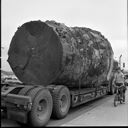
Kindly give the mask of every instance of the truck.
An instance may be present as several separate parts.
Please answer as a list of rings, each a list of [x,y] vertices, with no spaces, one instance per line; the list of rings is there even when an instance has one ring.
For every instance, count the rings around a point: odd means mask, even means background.
[[[17,77],[22,83],[7,83],[2,82],[1,89],[1,108],[6,114],[6,118],[13,120],[33,126],[46,126],[51,117],[57,119],[61,119],[67,116],[70,109],[77,106],[93,100],[103,96],[107,94],[114,94],[114,87],[112,83],[113,78],[114,60],[113,58],[114,54],[110,43],[100,32],[93,30],[89,28],[81,27],[67,27],[65,24],[54,21],[50,21],[48,20],[44,22],[39,20],[40,21],[32,21],[24,23],[23,25],[19,27],[12,38],[8,52],[8,62],[12,70]]]

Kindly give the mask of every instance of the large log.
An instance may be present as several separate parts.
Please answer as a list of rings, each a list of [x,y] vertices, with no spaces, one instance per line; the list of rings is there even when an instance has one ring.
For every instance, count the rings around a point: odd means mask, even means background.
[[[79,87],[79,80],[82,87],[87,87],[91,85],[97,86],[101,84],[105,81],[109,79],[112,69],[113,61],[113,51],[109,42],[101,33],[88,28],[82,27],[68,27],[63,24],[52,21],[44,21],[46,22],[38,21],[32,21],[26,23],[19,27],[12,39],[8,53],[9,57],[8,56],[8,61],[12,69],[17,77],[25,84],[38,85],[46,86],[50,84],[61,84],[73,87]]]

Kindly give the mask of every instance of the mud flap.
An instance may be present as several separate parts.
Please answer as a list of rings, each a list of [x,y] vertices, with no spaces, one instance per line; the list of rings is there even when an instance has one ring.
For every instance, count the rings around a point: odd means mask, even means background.
[[[15,110],[9,109],[7,111],[7,118],[13,120],[23,123],[27,123],[27,119],[28,121],[27,116],[28,118],[27,114],[28,112],[26,111],[22,111],[14,109]]]

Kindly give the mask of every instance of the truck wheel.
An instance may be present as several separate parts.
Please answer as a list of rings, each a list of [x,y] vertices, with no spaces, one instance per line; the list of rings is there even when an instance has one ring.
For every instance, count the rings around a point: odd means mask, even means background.
[[[20,95],[24,95],[29,91],[34,88],[36,88],[32,86],[28,86],[23,88],[22,88],[18,94]]]
[[[121,100],[120,98],[120,104],[124,103],[123,102],[122,98]]]
[[[114,101],[114,105],[116,108],[117,104],[117,99],[115,97]]]
[[[119,99],[119,95],[117,93],[114,98],[114,106],[116,107],[118,104]]]
[[[67,114],[69,110],[70,106],[70,93],[67,87],[63,86],[58,86],[56,90],[55,88],[55,90],[52,94],[53,98],[53,109],[52,116],[55,118],[60,119],[64,118]]]
[[[33,126],[38,126],[38,127],[46,125],[51,116],[53,104],[52,97],[50,93],[47,89],[42,89],[39,87],[40,88],[36,88],[30,91],[28,94],[32,99],[32,108],[28,115],[30,125]]]

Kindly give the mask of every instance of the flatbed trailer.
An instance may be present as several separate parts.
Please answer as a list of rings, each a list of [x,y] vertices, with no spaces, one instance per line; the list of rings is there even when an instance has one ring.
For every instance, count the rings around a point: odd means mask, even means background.
[[[50,85],[46,87],[38,86],[33,86],[35,87],[28,85],[29,86],[24,85],[8,84],[4,84],[6,85],[2,85],[1,92],[1,109],[3,109],[6,113],[6,117],[9,119],[17,121],[23,123],[28,123],[28,121],[36,122],[37,123],[32,124],[32,126],[42,126],[47,124],[49,119],[50,119],[51,115],[55,116],[55,118],[59,119],[63,118],[67,115],[70,108],[73,107],[80,105],[98,98],[108,94],[109,90],[108,86],[101,86],[98,88],[67,88],[66,86],[62,85]],[[51,108],[47,107],[50,105],[45,102],[41,102],[45,105],[41,105],[44,107],[42,109],[40,104],[39,107],[40,108],[36,107],[41,110],[35,113],[42,113],[41,116],[38,116],[40,120],[42,118],[48,117],[47,119],[43,120],[42,119],[43,124],[37,121],[34,121],[38,118],[34,119],[30,118],[32,116],[30,116],[33,110],[34,104],[35,101],[32,99],[36,99],[35,98],[39,92],[39,90],[45,90],[44,92],[46,92],[46,89],[51,95],[52,97]],[[66,92],[65,90],[67,89],[68,91]],[[46,114],[45,111],[48,111]],[[41,101],[40,99],[40,101],[39,104]]]
[[[90,101],[105,95],[109,92],[114,92],[111,85],[113,74],[113,58],[114,54],[110,42],[99,32],[88,28],[82,27],[68,27],[64,24],[53,21],[48,21],[44,22],[40,21],[31,21],[25,23],[20,27],[17,30],[12,38],[10,46],[8,52],[8,62],[12,70],[19,80],[26,84],[10,83],[3,83],[2,86],[1,98],[3,111],[6,111],[7,118],[21,122],[30,124],[32,126],[45,126],[48,122],[51,116],[57,119],[62,119],[67,115],[70,108]]]

